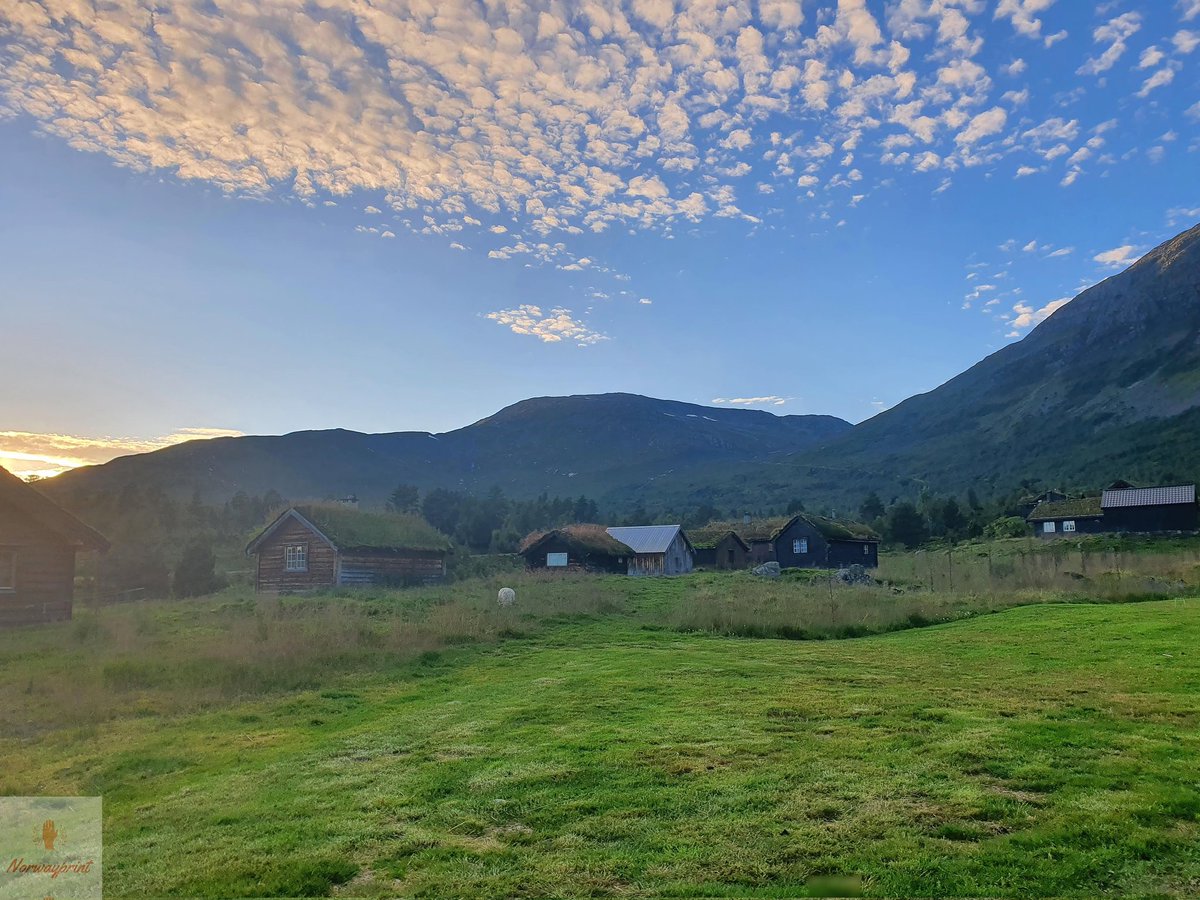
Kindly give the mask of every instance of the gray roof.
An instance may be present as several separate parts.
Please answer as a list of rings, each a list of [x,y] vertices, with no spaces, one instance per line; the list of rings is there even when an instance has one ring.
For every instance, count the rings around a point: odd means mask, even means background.
[[[640,526],[610,527],[605,530],[609,535],[628,546],[637,554],[646,553],[665,553],[681,530],[681,525],[657,525],[655,526]]]
[[[1101,504],[1103,509],[1126,507],[1159,506],[1196,503],[1196,484],[1124,489],[1112,489],[1104,491]]]

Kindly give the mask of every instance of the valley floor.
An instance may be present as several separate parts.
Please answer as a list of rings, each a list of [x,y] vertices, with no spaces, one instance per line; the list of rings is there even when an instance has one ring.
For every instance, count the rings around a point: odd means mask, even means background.
[[[100,724],[0,739],[0,793],[104,794],[106,893],[110,897],[295,895],[472,897],[545,896],[785,896],[861,892],[870,896],[1194,896],[1200,889],[1200,601],[1169,601],[1118,605],[1047,605],[1019,608],[949,624],[854,640],[804,642],[689,635],[602,616],[493,645],[428,655],[409,670],[345,675],[312,689],[183,716],[131,715]]]

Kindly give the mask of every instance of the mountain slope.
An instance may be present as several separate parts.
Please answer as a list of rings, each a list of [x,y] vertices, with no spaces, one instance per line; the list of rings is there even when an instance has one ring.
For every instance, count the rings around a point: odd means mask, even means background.
[[[798,452],[785,466],[757,467],[737,478],[738,490],[760,494],[771,488],[826,502],[856,503],[868,489],[911,495],[926,486],[938,492],[962,492],[972,486],[982,494],[1010,489],[1026,478],[1062,486],[1094,487],[1119,477],[1143,481],[1200,477],[1200,229],[1199,225],[1156,248],[1131,267],[1085,291],[1016,343],[1005,347],[933,391],[910,398],[816,450]],[[732,480],[708,488],[719,497],[729,496]]]
[[[160,487],[176,497],[189,497],[196,489],[206,501],[221,501],[240,491],[258,495],[272,489],[292,498],[355,494],[366,501],[379,502],[399,483],[480,491],[499,485],[509,496],[607,494],[613,490],[635,493],[662,476],[710,465],[728,467],[819,443],[850,429],[850,423],[830,416],[776,416],[762,411],[719,409],[625,394],[606,394],[524,400],[470,426],[443,434],[419,433],[365,434],[343,430],[309,431],[274,437],[242,437],[197,441],[63,474],[45,485],[49,492],[64,498],[77,491],[122,490],[127,483]]]

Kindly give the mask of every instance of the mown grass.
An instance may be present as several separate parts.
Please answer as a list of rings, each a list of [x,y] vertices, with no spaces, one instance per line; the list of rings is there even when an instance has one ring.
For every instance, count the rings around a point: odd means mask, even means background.
[[[108,607],[66,624],[0,635],[0,794],[103,794],[106,820],[106,891],[108,896],[793,896],[834,892],[886,896],[1192,896],[1200,885],[1200,791],[1194,769],[1200,742],[1200,602],[1191,599],[1133,604],[1052,603],[1076,597],[1041,589],[1021,598],[938,594],[912,586],[836,587],[819,579],[761,582],[739,573],[675,579],[509,577],[431,589],[263,600],[232,590],[204,600]],[[909,629],[852,641],[747,640],[738,634],[820,637]],[[494,603],[501,582],[517,586],[518,605],[506,611]]]

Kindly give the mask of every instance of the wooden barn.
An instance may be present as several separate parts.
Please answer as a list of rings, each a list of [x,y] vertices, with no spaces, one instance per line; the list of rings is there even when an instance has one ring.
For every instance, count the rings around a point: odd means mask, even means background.
[[[1044,501],[1039,503],[1028,516],[1027,520],[1032,526],[1036,535],[1043,538],[1068,537],[1078,534],[1094,534],[1106,531],[1100,497],[1092,497],[1054,501]]]
[[[627,573],[632,576],[669,576],[690,573],[694,568],[693,549],[688,537],[679,525],[661,525],[657,526],[639,526],[611,527],[607,529],[608,534],[631,548],[634,555],[628,562]]]
[[[55,504],[35,489],[0,467],[0,627],[35,624],[71,618],[74,595],[75,558],[79,551],[106,551],[109,545],[104,537]]]
[[[625,573],[634,554],[631,548],[613,537],[601,525],[577,524],[566,526],[546,532],[536,532],[526,537],[519,550],[529,569],[545,569],[553,571],[587,571],[617,573]]]
[[[1189,532],[1200,530],[1200,506],[1197,501],[1197,486],[1193,483],[1140,488],[1130,487],[1114,487],[1104,491],[1100,503],[1105,531],[1139,533]]]
[[[749,563],[754,566],[771,561],[778,562],[782,568],[844,568],[858,564],[870,569],[878,566],[879,536],[867,526],[859,523],[835,520],[809,514],[802,514],[789,517],[766,518],[746,523],[711,526],[734,529],[750,548]]]
[[[694,565],[699,568],[727,570],[738,570],[747,568],[749,561],[750,547],[735,531],[727,527],[705,528],[689,530],[687,537],[691,540],[694,553]]]
[[[437,582],[446,575],[446,556],[451,546],[448,538],[418,517],[362,511],[343,505],[292,506],[277,517],[245,548],[248,555],[257,557],[256,591],[272,593],[291,593],[336,586],[400,585]]]

